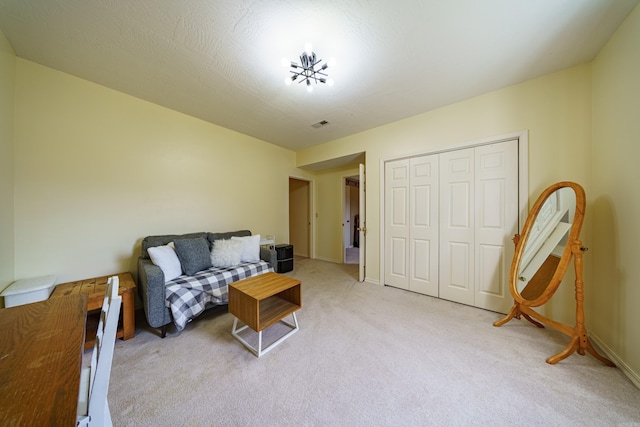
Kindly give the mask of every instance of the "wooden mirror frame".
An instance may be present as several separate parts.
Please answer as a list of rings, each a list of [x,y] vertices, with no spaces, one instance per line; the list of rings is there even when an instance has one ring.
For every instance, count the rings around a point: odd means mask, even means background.
[[[543,191],[534,204],[528,216],[523,228],[522,234],[516,234],[513,240],[516,246],[515,253],[510,272],[510,291],[514,299],[514,304],[508,314],[502,319],[492,324],[497,327],[501,326],[515,317],[519,319],[523,317],[538,327],[542,328],[546,325],[553,328],[570,337],[571,341],[564,350],[545,361],[550,364],[555,364],[577,351],[581,355],[585,355],[585,350],[608,366],[616,366],[613,362],[597,353],[589,340],[584,323],[584,296],[582,276],[583,264],[582,257],[587,248],[583,247],[579,237],[585,214],[586,198],[584,190],[578,183],[563,181],[552,185]],[[518,289],[518,283],[520,271],[520,266],[525,248],[532,231],[534,223],[544,204],[551,195],[563,188],[573,188],[576,198],[576,207],[573,220],[562,256],[550,278],[550,273],[539,275],[540,269],[521,293]],[[549,301],[561,283],[572,257],[574,261],[575,273],[576,323],[574,327],[549,319],[531,308],[538,307]],[[522,296],[530,285],[536,289],[530,293],[535,296],[532,300]]]
[[[532,307],[537,307],[546,303],[554,294],[562,281],[572,257],[571,242],[578,241],[584,219],[586,200],[584,189],[578,184],[571,182],[559,182],[550,186],[543,191],[534,204],[524,225],[522,233],[514,235],[514,242],[516,246],[510,273],[510,290],[514,300],[520,304]],[[564,188],[569,188],[573,190],[575,195],[575,213],[563,253],[550,280],[547,275],[536,274],[522,292],[518,290],[518,284],[521,262],[535,222],[546,201],[554,194]],[[531,287],[536,288],[531,293],[536,296],[532,300],[524,296],[525,290]],[[545,282],[543,283],[535,283],[536,279]]]

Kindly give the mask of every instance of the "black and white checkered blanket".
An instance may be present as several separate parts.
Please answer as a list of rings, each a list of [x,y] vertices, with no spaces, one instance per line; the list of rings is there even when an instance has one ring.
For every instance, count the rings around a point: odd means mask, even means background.
[[[229,268],[220,268],[214,267],[197,273],[193,276],[182,275],[167,283],[165,287],[166,299],[166,305],[170,310],[175,324],[178,330],[183,330],[187,323],[203,312],[208,305],[228,304],[228,285],[236,281],[268,272],[274,271],[267,262],[260,261],[253,263],[245,263]]]

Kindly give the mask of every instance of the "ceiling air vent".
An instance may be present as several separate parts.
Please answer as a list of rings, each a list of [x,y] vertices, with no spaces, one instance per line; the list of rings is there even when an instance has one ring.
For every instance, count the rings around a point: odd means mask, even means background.
[[[325,120],[320,121],[310,126],[317,129],[318,128],[325,126],[329,124],[329,122]]]

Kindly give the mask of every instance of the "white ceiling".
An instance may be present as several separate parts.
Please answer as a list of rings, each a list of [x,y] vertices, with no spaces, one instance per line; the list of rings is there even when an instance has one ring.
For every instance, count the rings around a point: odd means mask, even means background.
[[[640,0],[207,0],[0,0],[0,27],[18,56],[293,150],[298,150],[382,125],[545,74],[590,61]],[[283,85],[289,70],[281,66],[281,57],[297,58],[309,40],[320,58],[336,57],[338,66],[328,70],[335,83],[333,87],[319,86],[309,94],[301,84]],[[317,130],[310,125],[326,119],[330,124]]]

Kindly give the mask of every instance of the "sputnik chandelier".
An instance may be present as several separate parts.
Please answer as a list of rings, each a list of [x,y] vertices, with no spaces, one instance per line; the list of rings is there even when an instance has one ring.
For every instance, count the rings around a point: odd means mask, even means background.
[[[300,56],[300,64],[290,61],[286,58],[282,58],[282,65],[285,67],[290,67],[290,71],[291,75],[285,79],[285,84],[290,85],[294,82],[302,83],[306,82],[307,91],[312,93],[313,89],[312,83],[322,83],[332,87],[334,81],[328,77],[325,71],[327,68],[335,66],[335,59],[333,58],[321,65],[322,59],[317,59],[315,52],[313,52],[311,43],[305,43],[305,50]]]

